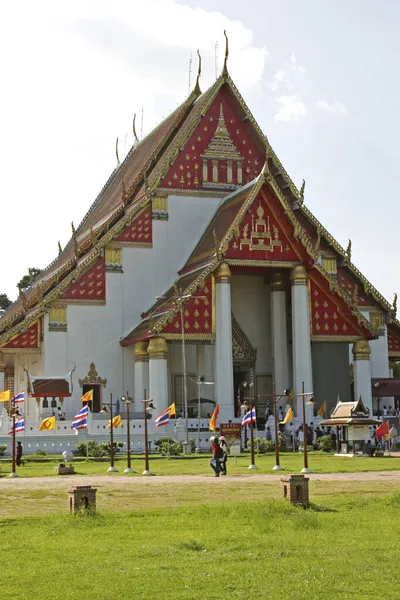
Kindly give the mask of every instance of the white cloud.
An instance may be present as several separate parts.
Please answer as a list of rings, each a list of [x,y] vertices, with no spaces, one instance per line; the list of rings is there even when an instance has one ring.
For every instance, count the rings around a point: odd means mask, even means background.
[[[8,93],[1,96],[0,127],[0,163],[2,167],[2,197],[7,199],[3,214],[4,222],[15,223],[14,206],[25,216],[18,225],[19,238],[29,241],[29,258],[24,245],[15,246],[15,232],[11,226],[3,231],[3,246],[13,248],[13,261],[3,261],[1,271],[2,291],[16,298],[16,284],[28,267],[45,267],[56,257],[59,238],[63,247],[71,235],[70,222],[79,223],[116,164],[115,141],[118,135],[120,142],[120,159],[124,157],[125,131],[131,130],[133,112],[137,113],[137,131],[140,136],[140,112],[144,106],[144,135],[183,100],[188,92],[188,65],[191,52],[193,56],[192,87],[197,69],[195,50],[199,48],[203,58],[201,86],[204,91],[215,79],[214,46],[218,39],[218,67],[222,68],[225,49],[224,28],[229,36],[229,71],[249,105],[262,78],[267,50],[254,44],[252,31],[240,22],[215,11],[189,7],[171,0],[70,0],[66,2],[19,0],[4,7],[0,24],[0,53],[7,58],[2,66],[2,81]],[[29,182],[29,194],[20,194],[21,164],[24,164],[24,180]]]
[[[305,67],[299,64],[296,57],[295,53],[293,53],[290,58],[290,61],[294,70],[295,70],[299,73],[305,73],[306,71]]]
[[[303,100],[299,94],[290,94],[276,98],[276,102],[280,104],[280,107],[278,111],[274,116],[274,122],[289,122],[294,121],[307,114],[307,110],[304,104]]]
[[[325,100],[321,100],[317,102],[317,108],[322,111],[325,112],[340,116],[345,116],[349,113],[347,109],[340,101],[336,101],[329,103]]]
[[[273,92],[275,92],[281,87],[285,87],[286,91],[291,92],[294,87],[290,80],[289,74],[285,70],[280,70],[275,73],[270,84],[270,87]]]

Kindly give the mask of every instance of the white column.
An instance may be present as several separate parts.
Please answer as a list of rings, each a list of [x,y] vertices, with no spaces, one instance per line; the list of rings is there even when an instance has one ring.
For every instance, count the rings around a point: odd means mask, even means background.
[[[231,297],[230,280],[231,272],[228,264],[222,263],[215,272],[215,304],[216,316],[215,367],[215,399],[219,406],[220,413],[217,423],[226,422],[235,417],[234,409],[233,370],[232,347]]]
[[[371,351],[368,340],[361,340],[354,343],[352,352],[353,354],[354,382],[354,400],[358,400],[361,395],[363,403],[370,411],[371,417],[373,413],[372,401],[371,378],[371,363],[370,359]]]
[[[371,374],[373,378],[389,378],[389,372],[388,340],[387,326],[385,323],[385,315],[381,312],[375,312],[361,311],[364,317],[378,330],[379,334],[378,338],[370,341],[370,350]]]
[[[276,273],[271,276],[271,285],[272,337],[274,368],[274,379],[276,386],[277,394],[283,393],[284,390],[290,388],[289,369],[289,359],[287,333],[286,292],[286,283],[281,273]]]
[[[153,399],[156,410],[156,414],[159,414],[168,407],[168,382],[167,359],[167,354],[168,348],[165,338],[159,337],[155,337],[150,339],[148,346],[149,362],[149,397]]]
[[[309,307],[308,275],[304,266],[300,265],[293,268],[291,275],[292,288],[291,292],[292,306],[292,330],[293,372],[293,381],[294,405],[296,408],[296,417],[302,419],[302,399],[296,395],[302,392],[302,382],[304,382],[304,392],[313,392],[312,368],[311,347],[310,316]],[[308,424],[313,420],[313,411],[312,406],[306,404],[306,420]]]
[[[0,353],[0,391],[4,391],[5,369],[5,366],[4,357],[2,353]]]
[[[134,349],[134,390],[135,410],[140,412],[142,407],[140,403],[143,398],[144,400],[144,390],[146,390],[149,395],[149,364],[148,345],[148,341],[140,341],[135,344]]]

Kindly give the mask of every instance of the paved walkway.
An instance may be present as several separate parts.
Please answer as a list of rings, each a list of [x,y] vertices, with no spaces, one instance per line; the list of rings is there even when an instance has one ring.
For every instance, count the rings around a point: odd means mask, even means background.
[[[55,477],[11,478],[7,477],[0,479],[0,489],[9,491],[11,487],[16,490],[51,489],[55,490],[67,488],[73,485],[87,485],[112,487],[122,489],[142,488],[146,486],[163,486],[171,484],[189,485],[194,484],[208,485],[206,484],[230,485],[234,482],[243,483],[250,480],[259,483],[280,483],[280,475],[262,474],[231,475],[226,477],[215,478],[211,475],[180,475],[152,477],[115,477],[108,475],[96,475],[90,476],[82,475]],[[309,474],[310,481],[320,481],[379,482],[400,481],[400,471],[371,471],[367,472],[315,474]],[[288,470],[282,472],[281,476],[289,474]]]

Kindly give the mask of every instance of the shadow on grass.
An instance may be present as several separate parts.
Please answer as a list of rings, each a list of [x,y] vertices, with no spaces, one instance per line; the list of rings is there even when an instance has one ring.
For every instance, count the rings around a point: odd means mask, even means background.
[[[329,508],[325,506],[317,505],[313,503],[309,503],[308,509],[313,511],[316,512],[320,512],[335,513],[339,512],[337,509]]]

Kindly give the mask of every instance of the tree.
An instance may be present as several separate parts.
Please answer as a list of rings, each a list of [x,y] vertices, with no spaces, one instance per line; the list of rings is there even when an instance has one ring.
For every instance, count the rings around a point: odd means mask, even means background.
[[[17,286],[20,290],[25,291],[32,286],[33,283],[35,279],[41,272],[41,270],[36,268],[29,268],[28,270],[28,274],[22,277],[22,279],[18,282]]]
[[[393,376],[396,378],[400,377],[400,362],[397,362],[393,363]]]
[[[7,294],[3,293],[4,294],[0,294],[0,311],[4,311],[5,310],[11,305],[12,301],[8,298]]]

